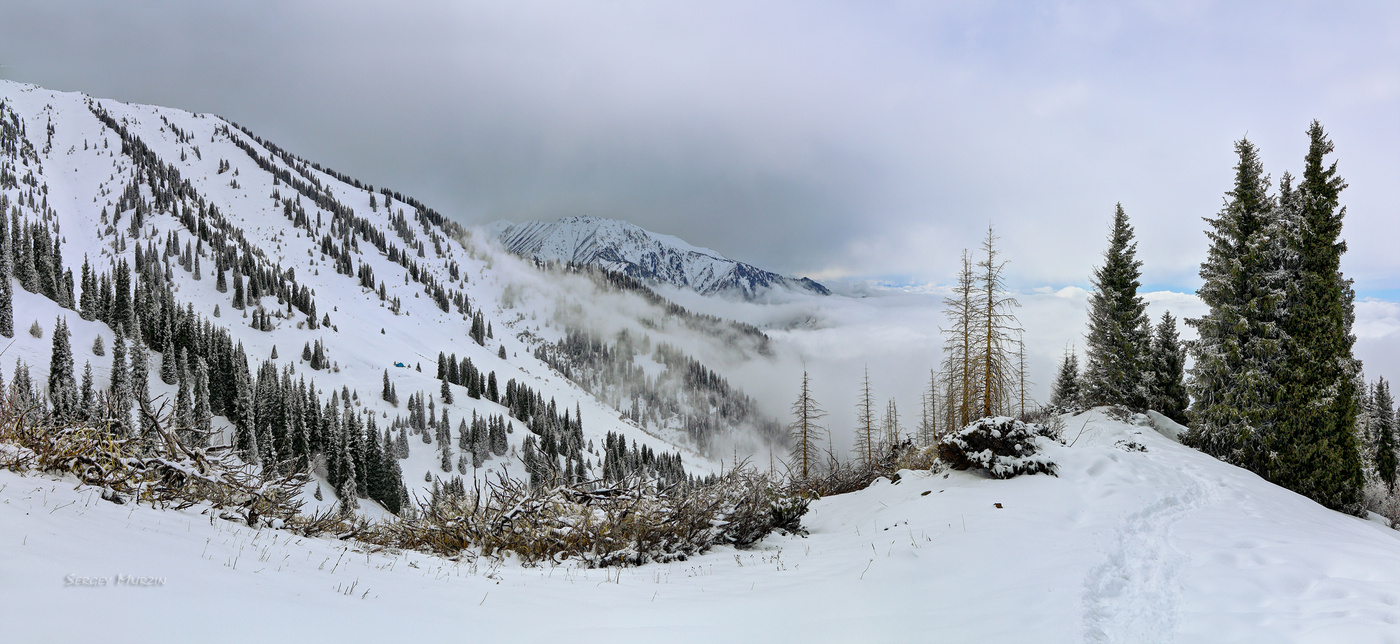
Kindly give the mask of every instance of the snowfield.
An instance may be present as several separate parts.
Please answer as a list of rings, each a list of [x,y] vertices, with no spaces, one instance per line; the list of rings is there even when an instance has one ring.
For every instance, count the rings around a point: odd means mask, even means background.
[[[356,544],[249,528],[203,514],[114,505],[69,480],[0,471],[0,602],[7,642],[50,641],[78,631],[113,641],[414,641],[422,637],[541,642],[692,641],[947,642],[1400,642],[1400,531],[1335,512],[1171,441],[1147,424],[1119,423],[1098,410],[1066,419],[1066,446],[1049,444],[1046,453],[1059,464],[1059,477],[1028,476],[1002,481],[974,472],[902,472],[897,483],[881,480],[862,492],[816,500],[803,522],[810,535],[772,536],[746,552],[723,548],[688,561],[623,569],[582,569],[568,563],[537,568],[465,555],[456,561],[413,552],[371,552]]]

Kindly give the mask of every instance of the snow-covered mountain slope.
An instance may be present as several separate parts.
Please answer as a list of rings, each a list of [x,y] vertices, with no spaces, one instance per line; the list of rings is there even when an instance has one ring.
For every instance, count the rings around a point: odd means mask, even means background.
[[[0,80],[0,112],[15,134],[0,153],[1,191],[9,205],[11,230],[44,227],[75,284],[68,288],[72,309],[15,285],[15,340],[0,364],[7,381],[21,358],[41,387],[48,375],[51,333],[59,316],[72,328],[77,374],[90,361],[99,392],[110,384],[111,352],[98,356],[89,348],[97,335],[111,348],[114,330],[100,319],[80,319],[81,267],[86,260],[95,273],[111,274],[122,260],[136,267],[138,250],[163,265],[174,306],[228,333],[245,351],[254,374],[264,361],[313,382],[321,405],[337,392],[350,391],[357,416],[376,415],[381,431],[406,410],[380,398],[385,372],[402,400],[419,393],[450,414],[452,454],[459,455],[459,420],[509,414],[506,407],[452,384],[454,403],[444,404],[436,371],[440,352],[470,361],[482,374],[493,373],[502,389],[513,379],[583,422],[584,461],[599,469],[602,439],[611,431],[658,452],[680,451],[688,473],[705,474],[719,467],[673,435],[669,441],[645,430],[532,356],[538,344],[564,337],[553,321],[568,301],[551,296],[558,291],[579,298],[603,297],[586,278],[563,283],[480,241],[478,232],[457,226],[408,197],[369,186],[294,156],[220,118],[168,108],[129,104]],[[401,466],[411,493],[431,486],[424,478],[457,476],[440,468],[440,439],[414,437]],[[512,418],[507,452],[465,472],[482,476],[523,471],[518,455],[529,428]],[[235,288],[216,288],[216,268],[232,259],[250,286],[256,273],[266,290],[248,293],[245,308],[235,307]],[[172,401],[176,389],[157,378],[163,355],[151,352],[151,394],[157,403]],[[646,315],[663,315],[641,298],[616,293],[606,295]],[[325,350],[327,368],[311,369],[301,350],[320,342]],[[470,337],[476,316],[492,332],[477,341]],[[25,333],[36,322],[46,331],[40,339]],[[214,441],[226,445],[234,439],[227,430]],[[216,418],[215,427],[230,427],[226,419]]]
[[[553,261],[567,264],[594,265],[620,272],[640,280],[691,289],[702,294],[729,294],[751,299],[776,287],[824,295],[830,294],[824,286],[807,278],[791,278],[757,268],[751,265],[726,258],[712,250],[693,246],[674,236],[654,233],[625,221],[586,216],[563,218],[556,222],[494,222],[486,228],[507,250],[520,256],[541,261]]]
[[[5,634],[12,641],[44,641],[76,615],[117,635],[145,641],[244,641],[256,632],[283,640],[412,640],[458,630],[477,638],[530,642],[715,641],[886,642],[1394,642],[1400,639],[1400,532],[1331,511],[1249,473],[1178,445],[1150,428],[1114,421],[1093,412],[1066,420],[1072,446],[1046,445],[1060,475],[994,480],[974,472],[902,472],[898,483],[880,481],[865,491],[816,500],[804,520],[809,536],[770,536],[752,551],[723,548],[687,561],[625,569],[586,570],[566,564],[533,568],[467,555],[458,561],[249,528],[198,513],[114,505],[70,481],[0,472],[0,604],[6,607]],[[135,587],[119,576],[156,578],[159,586]],[[229,617],[228,606],[253,607]],[[80,580],[104,586],[67,585]]]

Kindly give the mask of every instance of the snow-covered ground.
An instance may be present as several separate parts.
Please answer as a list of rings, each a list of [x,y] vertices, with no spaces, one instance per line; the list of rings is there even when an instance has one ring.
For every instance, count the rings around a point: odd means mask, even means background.
[[[994,480],[972,472],[903,472],[897,484],[881,480],[865,491],[818,500],[804,520],[809,536],[771,536],[751,551],[722,548],[689,561],[619,570],[586,570],[567,565],[534,568],[468,557],[455,561],[417,553],[369,553],[353,544],[248,528],[198,513],[113,505],[70,481],[0,472],[0,629],[8,642],[51,641],[79,633],[120,641],[414,641],[426,637],[514,641],[1124,642],[1400,642],[1400,531],[1337,513],[1171,441],[1151,428],[1117,422],[1093,412],[1067,420],[1067,447],[1050,446],[1060,475]],[[121,576],[159,578],[158,586],[134,587]],[[68,585],[81,577],[104,586]]]

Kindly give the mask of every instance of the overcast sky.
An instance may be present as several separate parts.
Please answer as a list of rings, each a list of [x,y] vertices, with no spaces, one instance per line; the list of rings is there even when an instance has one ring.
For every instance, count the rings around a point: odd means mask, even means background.
[[[1232,141],[1249,134],[1273,177],[1301,168],[1309,120],[1320,118],[1337,144],[1350,248],[1344,267],[1365,296],[1400,297],[1400,9],[1400,3],[1172,2],[674,3],[33,2],[0,1],[0,76],[60,89],[220,114],[305,157],[375,184],[412,194],[465,224],[589,214],[622,218],[769,269],[824,278],[877,277],[909,282],[949,281],[960,249],[975,246],[989,223],[996,225],[1018,286],[1085,284],[1103,249],[1114,204],[1121,201],[1137,228],[1148,287],[1193,291],[1206,246],[1201,218],[1215,214],[1232,178]]]

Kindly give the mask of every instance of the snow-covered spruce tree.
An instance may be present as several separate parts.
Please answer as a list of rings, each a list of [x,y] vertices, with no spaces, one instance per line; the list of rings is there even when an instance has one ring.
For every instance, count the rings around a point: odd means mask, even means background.
[[[258,464],[260,451],[255,426],[253,393],[246,367],[242,369],[235,369],[234,392],[229,418],[234,426],[234,449],[245,463]]]
[[[11,260],[10,235],[5,233],[5,212],[0,208],[0,336],[14,338],[13,309],[13,286],[11,280]]]
[[[1371,403],[1372,415],[1370,432],[1373,445],[1373,467],[1377,478],[1386,485],[1387,490],[1392,494],[1396,493],[1397,471],[1398,464],[1395,433],[1397,424],[1397,415],[1388,382],[1383,378],[1379,378],[1374,388]]]
[[[995,477],[1005,479],[1021,475],[1042,473],[1055,475],[1057,466],[1039,451],[1038,438],[1044,430],[1038,425],[1029,424],[1007,417],[990,417],[980,419],[950,434],[940,445],[939,454],[941,459],[956,469],[981,468]]]
[[[1148,406],[1183,426],[1187,421],[1186,411],[1189,405],[1189,398],[1184,380],[1185,351],[1180,342],[1175,318],[1169,312],[1164,312],[1152,335],[1149,371]]]
[[[950,420],[946,425],[948,431],[966,426],[975,416],[975,402],[980,388],[975,354],[976,348],[975,335],[978,327],[979,297],[970,254],[964,249],[961,259],[961,266],[952,295],[944,299],[945,313],[949,323],[947,327],[939,329],[945,337],[942,368],[947,390],[945,409]]]
[[[130,375],[127,359],[127,351],[125,339],[120,325],[114,336],[108,398],[112,413],[125,433],[130,434],[134,426],[131,422],[132,397]]]
[[[85,362],[80,393],[80,400],[78,417],[85,421],[89,421],[93,419],[97,400],[97,393],[94,386],[94,377],[90,360]]]
[[[70,340],[70,333],[65,319],[59,316],[55,322],[54,331],[52,335],[52,349],[48,385],[48,394],[55,419],[60,423],[76,420],[79,400]]]
[[[792,474],[804,480],[815,474],[819,466],[819,442],[822,429],[817,423],[826,414],[811,395],[809,374],[804,370],[799,396],[792,406],[794,420],[789,429],[793,438],[790,467]]]
[[[1077,354],[1072,350],[1067,348],[1058,369],[1055,381],[1052,387],[1051,404],[1062,409],[1071,409],[1080,405],[1080,393],[1079,388],[1080,378]]]
[[[1265,474],[1270,450],[1266,441],[1273,428],[1280,373],[1285,357],[1285,340],[1281,324],[1282,306],[1288,296],[1289,222],[1268,192],[1270,186],[1255,146],[1246,139],[1236,142],[1235,182],[1218,217],[1208,220],[1211,245],[1199,272],[1203,282],[1197,294],[1210,309],[1203,317],[1186,321],[1198,331],[1198,339],[1188,345],[1194,360],[1188,384],[1193,402],[1189,415],[1192,429],[1182,437],[1184,442],[1218,458]]]
[[[1268,444],[1273,457],[1268,466],[1268,478],[1331,508],[1359,512],[1363,482],[1359,451],[1354,428],[1358,410],[1355,383],[1361,367],[1351,352],[1355,339],[1350,328],[1354,313],[1349,281],[1340,274],[1340,259],[1347,246],[1340,238],[1346,208],[1339,206],[1339,194],[1347,185],[1337,173],[1336,161],[1324,167],[1324,157],[1335,150],[1319,122],[1313,121],[1308,131],[1310,142],[1299,192],[1300,220],[1296,240],[1299,264],[1298,293],[1288,301],[1289,312],[1283,326],[1291,340],[1278,394],[1278,420]]]
[[[197,435],[196,446],[207,446],[212,427],[212,414],[210,402],[210,388],[209,371],[206,361],[201,357],[196,359],[196,366],[193,385],[194,401],[193,411],[195,428]]]
[[[1146,313],[1146,302],[1139,294],[1141,261],[1137,260],[1134,232],[1122,207],[1117,204],[1103,265],[1094,269],[1092,280],[1094,290],[1089,297],[1089,327],[1086,336],[1086,357],[1084,402],[1090,406],[1120,405],[1141,410],[1147,406],[1146,375],[1150,345],[1150,322]]]

